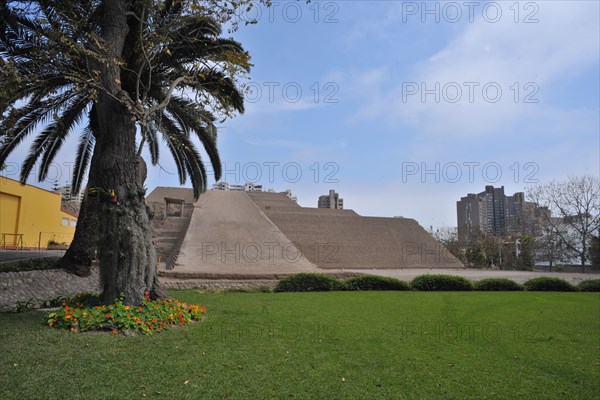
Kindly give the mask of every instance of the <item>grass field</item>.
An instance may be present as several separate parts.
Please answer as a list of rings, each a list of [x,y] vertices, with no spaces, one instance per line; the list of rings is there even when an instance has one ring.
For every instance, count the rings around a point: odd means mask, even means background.
[[[171,294],[180,300],[205,304],[208,308],[206,321],[157,335],[131,337],[59,332],[43,326],[45,314],[39,312],[0,315],[0,399],[142,399],[572,399],[600,399],[600,295],[596,293],[474,292],[349,292],[272,294],[208,293],[177,291]]]

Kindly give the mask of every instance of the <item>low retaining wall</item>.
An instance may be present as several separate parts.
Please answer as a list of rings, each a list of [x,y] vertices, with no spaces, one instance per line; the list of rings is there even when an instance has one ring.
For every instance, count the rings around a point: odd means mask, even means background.
[[[81,292],[99,292],[99,274],[97,268],[93,268],[90,276],[85,277],[81,277],[68,273],[62,269],[40,270],[16,272],[4,272],[0,273],[0,310],[13,310],[19,307],[36,308],[43,306],[46,301]]]
[[[81,277],[68,273],[61,269],[27,271],[17,272],[0,272],[0,311],[12,311],[22,308],[37,308],[44,307],[47,301],[83,292],[98,293],[100,289],[98,267],[92,267],[90,276]],[[277,279],[190,279],[186,280],[159,278],[164,287],[170,289],[190,289],[194,288],[211,289],[232,289],[265,286],[273,288],[277,284]]]
[[[239,289],[257,287],[265,287],[274,288],[278,281],[276,280],[241,280],[219,279],[208,279],[204,280],[161,281],[166,288],[173,289]]]

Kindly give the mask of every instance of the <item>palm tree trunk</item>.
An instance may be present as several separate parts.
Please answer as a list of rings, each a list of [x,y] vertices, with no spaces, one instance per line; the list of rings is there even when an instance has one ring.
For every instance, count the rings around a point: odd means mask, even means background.
[[[89,276],[91,272],[91,265],[96,256],[98,237],[98,205],[97,197],[88,195],[88,190],[96,186],[98,171],[98,165],[97,161],[99,152],[95,150],[91,162],[86,191],[81,205],[73,241],[64,255],[59,261],[59,266],[70,272],[80,276]]]
[[[89,276],[91,272],[91,265],[96,256],[98,220],[96,212],[97,206],[96,199],[85,194],[84,198],[81,205],[74,237],[68,249],[58,263],[60,267],[78,276]]]
[[[149,212],[145,204],[143,187],[139,184],[140,166],[136,161],[136,127],[133,118],[125,105],[128,95],[121,88],[121,69],[117,60],[121,58],[125,41],[128,31],[127,19],[128,3],[124,0],[105,0],[104,5],[103,38],[107,45],[108,56],[113,57],[107,62],[98,64],[101,74],[101,81],[105,91],[99,97],[95,105],[99,131],[96,143],[98,154],[98,178],[96,184],[100,189],[98,215],[99,229],[98,255],[102,292],[101,300],[105,303],[111,303],[122,295],[125,304],[132,305],[140,304],[146,291],[154,298],[165,297],[166,293],[160,287],[157,276],[157,263],[156,252],[153,244]]]
[[[102,291],[102,302],[110,303],[123,294],[125,304],[139,304],[144,298],[144,292],[148,291],[153,298],[158,298],[166,295],[159,285],[157,275],[157,260],[156,253],[152,240],[152,231],[149,211],[145,204],[143,182],[145,178],[145,165],[136,161],[136,145],[135,141],[136,129],[125,107],[117,101],[106,96],[97,104],[98,120],[103,122],[101,136],[96,145],[99,149],[99,174],[96,185],[101,189],[98,196],[99,206],[98,220],[99,242],[98,254]]]

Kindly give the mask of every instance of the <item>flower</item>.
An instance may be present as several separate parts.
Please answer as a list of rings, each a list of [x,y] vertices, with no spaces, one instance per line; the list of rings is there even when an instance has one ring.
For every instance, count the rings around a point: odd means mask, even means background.
[[[87,306],[72,299],[67,300],[59,310],[49,313],[46,325],[76,333],[83,331],[98,330],[104,330],[108,320],[113,324],[109,331],[116,335],[125,329],[145,335],[164,331],[175,325],[183,325],[189,322],[199,320],[206,308],[198,304],[189,304],[172,299],[150,300],[147,290],[144,294],[145,299],[137,306],[123,304],[123,298],[118,299],[115,303],[95,306]]]

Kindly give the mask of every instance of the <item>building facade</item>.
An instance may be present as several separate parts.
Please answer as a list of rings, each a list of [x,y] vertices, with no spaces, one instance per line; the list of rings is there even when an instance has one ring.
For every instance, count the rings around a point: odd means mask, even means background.
[[[46,248],[50,243],[68,244],[72,241],[77,221],[77,215],[61,207],[61,194],[46,190],[30,185],[23,185],[15,180],[0,176],[0,248]]]
[[[214,190],[229,190],[234,191],[257,192],[263,192],[263,185],[256,184],[252,182],[247,182],[243,185],[234,185],[230,184],[226,181],[221,181],[214,184],[212,188]],[[286,189],[283,193],[292,200],[297,203],[297,197],[293,195],[291,189]],[[269,189],[265,192],[272,193],[276,193],[275,189]]]
[[[221,181],[214,184],[212,188],[214,190],[222,190],[245,191],[249,192],[252,191],[263,191],[263,186],[255,184],[252,182],[247,182],[243,185],[234,185],[230,184],[226,181]]]
[[[334,191],[336,190],[330,190],[328,195],[323,195],[319,197],[318,204],[318,208],[335,209],[343,209],[343,199],[338,196],[340,195]]]
[[[56,190],[58,191],[56,192],[60,193],[62,197],[62,201],[67,202],[71,202],[79,205],[83,202],[84,192],[85,191],[81,190],[77,193],[75,193],[72,189],[71,185],[67,185],[63,187]]]
[[[478,194],[471,193],[457,201],[457,221],[459,240],[469,242],[479,235],[498,236],[497,237],[527,235],[537,235],[536,223],[540,212],[534,203],[525,201],[524,193],[518,192],[511,196],[505,196],[504,187],[496,188],[492,186],[486,186],[484,191]]]

